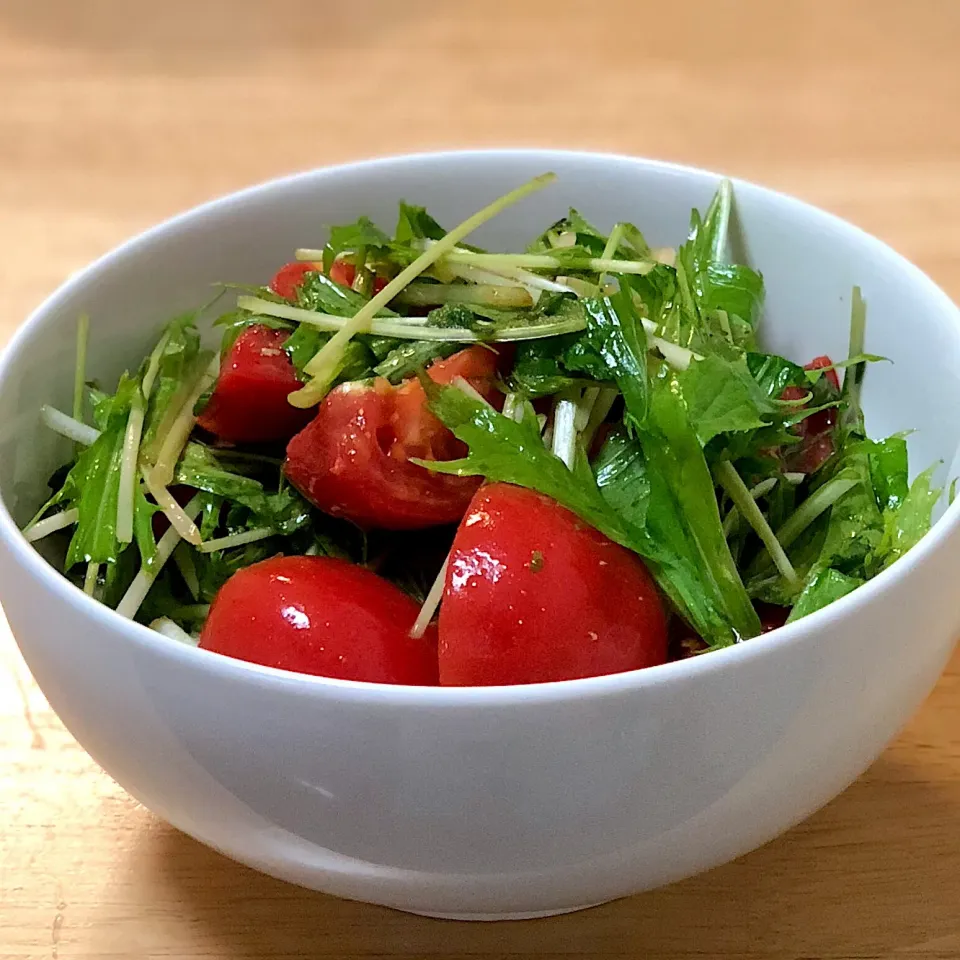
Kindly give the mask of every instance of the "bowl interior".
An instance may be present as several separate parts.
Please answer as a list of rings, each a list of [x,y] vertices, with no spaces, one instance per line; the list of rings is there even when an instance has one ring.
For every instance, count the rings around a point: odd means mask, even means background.
[[[46,496],[46,479],[67,453],[67,444],[39,424],[38,411],[43,402],[69,409],[73,381],[75,324],[81,312],[91,315],[88,375],[111,387],[122,368],[139,364],[166,319],[210,301],[219,282],[263,283],[300,246],[321,246],[328,226],[366,214],[386,229],[393,227],[398,199],[425,205],[447,227],[538,172],[554,169],[560,182],[509,210],[476,233],[472,240],[491,249],[518,249],[573,205],[602,228],[624,218],[637,224],[652,245],[676,245],[684,240],[691,206],[706,207],[718,178],[705,172],[628,158],[544,151],[499,151],[430,155],[383,160],[318,171],[270,183],[201,207],[134,239],[71,280],[48,300],[13,340],[0,365],[0,497],[18,523],[23,523]],[[960,325],[956,308],[930,280],[883,244],[839,220],[799,202],[749,184],[736,183],[738,229],[734,244],[741,257],[764,273],[768,295],[761,340],[765,347],[802,363],[824,352],[837,359],[846,356],[851,287],[860,284],[868,305],[867,350],[894,361],[870,366],[863,399],[869,432],[873,437],[908,430],[913,473],[940,459],[951,472],[960,440],[960,419],[946,413],[960,408]],[[228,308],[233,295],[228,291],[213,310]]]

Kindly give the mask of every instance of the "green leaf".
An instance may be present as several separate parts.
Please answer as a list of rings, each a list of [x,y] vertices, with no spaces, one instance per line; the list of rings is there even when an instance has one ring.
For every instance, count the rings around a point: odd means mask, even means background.
[[[226,468],[209,447],[197,442],[189,442],[176,471],[176,482],[207,492],[233,504],[245,507],[252,514],[247,521],[241,524],[239,528],[271,526],[281,533],[290,534],[311,522],[311,507],[293,488],[288,486],[280,493],[268,493],[263,484],[257,480]]]
[[[901,506],[908,494],[909,487],[908,474],[908,454],[906,441],[903,436],[893,436],[884,440],[871,442],[868,448],[869,467],[871,480],[879,507],[883,510],[894,510]]]
[[[831,567],[819,571],[809,582],[799,596],[788,617],[787,622],[791,623],[828,605],[850,593],[866,581],[859,578],[851,577]]]
[[[165,340],[156,377],[146,413],[141,449],[149,452],[162,426],[168,423],[170,414],[178,412],[170,407],[178,408],[189,392],[192,385],[207,366],[210,354],[200,350],[200,337],[195,324],[195,315],[189,314],[177,318],[168,325],[164,334]]]
[[[800,386],[806,389],[805,372],[801,366],[785,358],[774,355],[750,352],[745,356],[746,363],[751,375],[769,399],[779,399],[784,391],[791,386]]]
[[[324,271],[328,273],[333,262],[339,254],[356,252],[360,250],[383,252],[390,246],[390,238],[366,216],[362,216],[352,224],[331,227],[329,239],[324,248],[323,257]]]
[[[399,216],[394,238],[395,243],[403,244],[415,239],[422,239],[441,240],[447,231],[421,206],[410,205],[401,200],[399,207]]]
[[[731,362],[716,355],[708,355],[700,360],[694,360],[686,371],[678,376],[692,423],[702,444],[706,444],[719,434],[752,431],[768,425],[785,412],[783,407],[772,400],[757,381],[744,357]]]
[[[712,579],[705,575],[697,546],[686,525],[679,505],[663,478],[651,473],[638,443],[622,429],[611,434],[598,455],[595,467],[598,486],[606,501],[630,527],[645,531],[650,540],[657,544],[659,560],[648,563],[661,588],[685,620],[712,646],[727,646],[736,639],[725,614],[724,600]]]
[[[124,548],[117,540],[116,528],[120,472],[127,416],[139,382],[123,374],[116,393],[101,409],[102,431],[96,441],[82,453],[68,475],[65,485],[70,490],[79,516],[67,553],[65,565],[67,569],[80,562],[115,563]]]
[[[648,395],[647,353],[645,332],[639,315],[627,290],[623,288],[613,296],[582,301],[587,315],[587,331],[580,343],[588,349],[577,358],[573,358],[569,349],[565,361],[568,369],[586,372],[598,379],[615,381],[624,398],[628,414],[635,426],[642,425],[647,415]]]
[[[675,374],[664,366],[660,376],[652,381],[648,417],[643,428],[636,432],[646,460],[650,477],[664,483],[690,538],[696,546],[704,576],[722,602],[722,610],[727,624],[736,638],[744,639],[760,634],[760,624],[746,591],[724,535],[712,477],[703,450],[684,403],[681,385]]]
[[[469,449],[466,458],[450,461],[414,461],[434,472],[463,476],[484,476],[490,480],[511,483],[541,492],[562,504],[617,542],[629,545],[631,536],[600,494],[592,472],[582,452],[572,471],[558,458],[545,448],[536,416],[529,403],[525,404],[523,418],[519,422],[501,415],[486,404],[468,396],[456,388],[439,386],[426,378],[421,378],[430,401],[430,409]]]
[[[931,528],[933,511],[942,493],[942,489],[932,486],[932,477],[938,465],[934,465],[916,477],[899,507],[888,509],[885,514],[883,535],[879,551],[883,567],[887,567],[901,557],[919,541]]]
[[[386,378],[389,382],[396,384],[407,378],[415,375],[417,371],[427,366],[435,360],[447,357],[461,349],[461,345],[453,342],[439,341],[406,341],[401,343],[387,354],[373,369],[373,373]]]

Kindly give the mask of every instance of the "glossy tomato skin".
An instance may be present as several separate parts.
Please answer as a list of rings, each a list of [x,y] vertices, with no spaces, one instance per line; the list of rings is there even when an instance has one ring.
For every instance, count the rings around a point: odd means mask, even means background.
[[[408,633],[418,614],[418,604],[392,584],[362,567],[335,558],[295,556],[273,558],[240,570],[218,591],[201,634],[200,647],[238,659],[300,673],[343,679],[395,684],[437,685],[436,632],[432,626],[423,638],[413,639]]]
[[[221,440],[233,443],[254,443],[287,440],[310,420],[313,412],[298,409],[288,403],[287,395],[301,386],[283,345],[289,335],[286,330],[274,330],[258,324],[244,329],[221,362],[220,372],[213,393],[198,419],[200,426]]]
[[[318,271],[318,264],[311,262],[296,261],[283,265],[268,285],[272,291],[285,299],[292,301],[296,300],[297,292],[307,273]]]
[[[479,478],[437,475],[411,462],[411,458],[446,461],[463,455],[465,448],[427,409],[425,393],[418,380],[412,379],[395,388],[382,379],[370,384],[345,384],[331,391],[321,404],[315,418],[288,443],[285,471],[291,482],[317,507],[332,515],[346,518],[363,527],[403,530],[458,522],[480,483]],[[463,377],[490,400],[498,394],[495,387],[497,354],[480,347],[472,347],[431,365],[427,372],[437,383],[448,383],[456,377]]]
[[[639,557],[612,541],[549,498],[520,487],[495,482],[478,491],[455,535],[439,617],[440,685],[464,686],[538,683],[616,673],[664,663],[667,657],[667,624],[659,593]]]

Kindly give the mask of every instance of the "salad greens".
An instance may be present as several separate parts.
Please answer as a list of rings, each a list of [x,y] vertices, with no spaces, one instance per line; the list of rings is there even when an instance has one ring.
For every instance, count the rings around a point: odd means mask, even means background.
[[[365,217],[331,229],[325,247],[296,251],[307,267],[293,301],[267,287],[242,288],[235,308],[218,319],[224,356],[244,330],[255,325],[289,334],[283,346],[302,385],[288,399],[296,408],[314,408],[336,384],[382,378],[395,385],[419,375],[431,411],[466,447],[462,458],[417,461],[424,470],[516,484],[546,494],[643,559],[686,630],[713,648],[759,635],[758,603],[778,605],[795,621],[846,595],[901,557],[927,532],[938,497],[930,468],[909,482],[906,438],[869,439],[859,399],[866,366],[883,359],[865,352],[866,307],[858,289],[853,292],[849,356],[806,365],[762,351],[759,327],[765,291],[761,274],[727,255],[735,213],[732,187],[725,181],[704,214],[693,211],[688,239],[676,250],[651,248],[638,228],[627,221],[601,231],[572,209],[517,253],[489,253],[464,242],[476,227],[553,180],[549,173],[524,184],[447,232],[424,208],[402,202],[392,236]],[[217,378],[216,355],[202,347],[200,313],[174,318],[136,371],[124,374],[110,394],[86,378],[88,321],[80,319],[72,414],[44,407],[44,423],[74,441],[74,457],[51,480],[51,496],[24,532],[30,541],[68,530],[63,570],[91,595],[166,632],[195,636],[218,589],[239,569],[277,553],[339,556],[373,567],[424,601],[453,537],[448,527],[414,535],[362,530],[319,511],[285,479],[283,446],[220,444],[195,426]],[[437,385],[423,369],[473,343],[514,343],[513,359],[503,374],[502,412],[463,384]],[[352,283],[335,280],[331,270],[338,262],[351,265]]]

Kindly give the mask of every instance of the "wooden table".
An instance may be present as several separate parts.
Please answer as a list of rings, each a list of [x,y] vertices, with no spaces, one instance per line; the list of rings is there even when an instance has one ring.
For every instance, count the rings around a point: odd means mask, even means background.
[[[960,297],[960,8],[956,0],[769,3],[758,0],[576,3],[559,0],[442,3],[417,0],[333,4],[288,0],[273,15],[257,0],[170,0],[146,5],[104,0],[0,0],[0,332],[5,338],[28,311],[71,272],[135,231],[199,201],[282,172],[375,154],[460,145],[534,144],[609,149],[700,164],[771,184],[838,212],[894,244]],[[960,957],[960,656],[904,734],[859,782],[810,821],[754,854],[693,880],[579,915],[527,924],[455,926],[327,898],[253,874],[183,837],[125,795],[66,733],[29,676],[6,629],[0,626],[0,958],[173,958],[536,957],[775,958]]]

